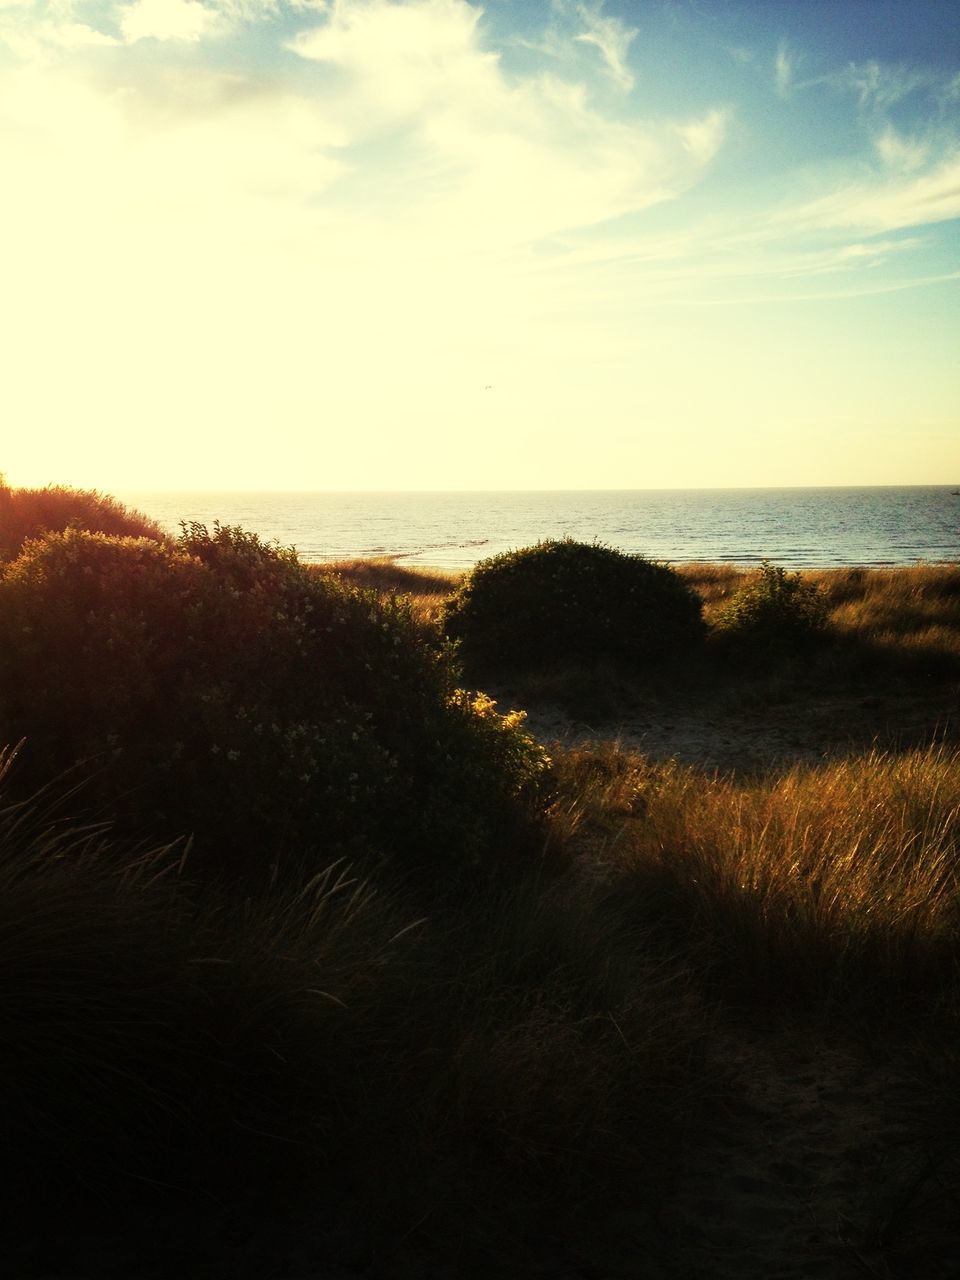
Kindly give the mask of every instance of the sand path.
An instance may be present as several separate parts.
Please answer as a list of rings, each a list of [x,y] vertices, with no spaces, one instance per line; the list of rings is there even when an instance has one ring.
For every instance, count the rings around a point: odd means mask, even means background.
[[[900,750],[941,740],[960,744],[960,697],[941,688],[923,694],[891,692],[861,696],[808,697],[788,700],[765,699],[761,688],[747,704],[726,705],[722,700],[699,703],[693,699],[659,700],[654,697],[620,718],[590,723],[572,718],[559,707],[548,703],[530,706],[507,687],[491,691],[502,711],[519,705],[527,710],[527,727],[540,741],[572,743],[615,739],[657,760],[672,759],[710,771],[770,772],[799,763],[815,764],[829,757],[867,750],[874,745],[887,750]]]
[[[737,1098],[713,1127],[691,1144],[687,1163],[656,1213],[626,1214],[613,1221],[607,1250],[570,1274],[585,1277],[644,1277],[657,1280],[852,1280],[857,1277],[905,1280],[953,1280],[960,1275],[960,1165],[952,1143],[937,1138],[917,1123],[916,1086],[906,1062],[870,1058],[856,1048],[812,1040],[796,1031],[739,1032],[729,1037],[725,1050],[738,1069]]]

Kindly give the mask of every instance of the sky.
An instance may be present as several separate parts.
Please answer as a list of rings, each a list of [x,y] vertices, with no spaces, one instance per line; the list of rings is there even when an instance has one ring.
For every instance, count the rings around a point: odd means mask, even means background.
[[[0,0],[0,469],[15,486],[56,482],[109,490],[534,489],[960,483],[960,9],[948,0],[280,0]]]

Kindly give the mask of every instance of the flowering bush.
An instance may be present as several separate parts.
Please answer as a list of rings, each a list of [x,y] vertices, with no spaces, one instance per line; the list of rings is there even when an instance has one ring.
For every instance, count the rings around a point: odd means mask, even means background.
[[[32,785],[79,762],[97,761],[96,794],[108,812],[155,839],[195,833],[197,855],[248,863],[268,859],[267,850],[328,860],[342,853],[429,860],[432,856],[477,858],[518,818],[517,797],[535,781],[544,761],[518,722],[459,692],[449,645],[415,619],[404,599],[381,600],[300,565],[294,553],[266,544],[239,529],[191,525],[175,546],[70,529],[29,544],[0,578],[0,739],[28,738],[24,756]]]
[[[592,663],[607,660],[633,667],[691,648],[703,638],[702,601],[671,568],[597,544],[586,544],[567,539],[548,541],[479,562],[446,604],[442,622],[448,636],[459,640],[465,660],[472,666],[484,670],[507,667],[526,669],[550,665]]]

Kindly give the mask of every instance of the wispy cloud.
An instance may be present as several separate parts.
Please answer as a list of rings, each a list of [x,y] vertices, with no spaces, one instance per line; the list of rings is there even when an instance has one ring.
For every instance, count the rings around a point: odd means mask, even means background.
[[[403,164],[418,166],[424,180],[407,195],[430,225],[430,236],[444,241],[466,230],[474,245],[521,243],[573,227],[596,224],[673,197],[696,180],[723,140],[722,117],[653,125],[613,119],[593,104],[584,83],[541,72],[518,79],[504,75],[497,55],[486,48],[478,25],[479,11],[457,0],[414,0],[401,6],[384,0],[368,0],[364,4],[339,5],[320,23],[296,37],[289,46],[299,55],[348,75],[329,107],[355,139],[404,133]],[[606,27],[611,57],[629,42],[629,36],[615,23],[616,40]],[[390,155],[383,155],[381,176],[391,170]],[[591,20],[606,22],[591,9]]]
[[[883,116],[915,93],[925,93],[935,96],[949,96],[951,81],[934,70],[876,61],[850,62],[842,67],[825,68],[814,74],[798,76],[801,58],[785,41],[780,41],[774,59],[774,84],[778,95],[785,99],[796,93],[826,89],[852,96],[862,113]]]
[[[788,97],[793,86],[794,76],[794,59],[785,42],[781,41],[777,50],[774,61],[774,80],[777,93],[782,98]]]
[[[960,216],[960,152],[956,152],[916,176],[882,178],[843,185],[825,195],[779,215],[782,221],[796,230],[852,228],[868,232],[884,232],[944,222]]]
[[[629,69],[627,61],[629,48],[638,33],[636,29],[627,27],[619,18],[602,15],[601,4],[578,4],[577,12],[586,29],[573,37],[577,42],[594,45],[600,52],[610,75],[616,83],[626,90],[634,85],[634,77]]]
[[[844,68],[824,76],[821,81],[838,89],[849,91],[855,95],[861,108],[883,111],[888,110],[916,91],[929,88],[937,83],[938,76],[929,71],[896,65],[882,64],[876,61],[868,61],[863,63],[850,63]]]
[[[888,168],[911,171],[921,168],[928,159],[931,149],[931,140],[902,135],[888,124],[873,140],[878,155]]]

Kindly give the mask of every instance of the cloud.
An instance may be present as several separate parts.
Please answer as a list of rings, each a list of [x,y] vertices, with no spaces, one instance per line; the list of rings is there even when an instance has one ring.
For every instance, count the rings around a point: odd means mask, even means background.
[[[300,57],[344,69],[360,84],[373,128],[386,116],[415,115],[448,98],[453,84],[461,78],[463,92],[482,97],[494,83],[496,55],[480,52],[475,31],[482,12],[461,0],[410,0],[406,4],[388,0],[354,0],[335,4],[324,22],[294,37],[289,46]]]
[[[634,78],[627,65],[627,58],[630,45],[638,33],[636,29],[626,27],[618,18],[602,16],[600,5],[579,4],[576,11],[587,29],[574,37],[577,42],[591,44],[597,47],[603,58],[611,78],[624,89],[630,89],[634,83]]]
[[[391,375],[403,381],[432,344],[454,366],[506,327],[515,342],[556,313],[587,316],[609,304],[623,309],[755,277],[783,283],[830,273],[871,275],[909,247],[889,233],[957,215],[957,155],[933,135],[876,128],[861,176],[769,206],[683,204],[724,152],[746,112],[724,104],[652,121],[628,112],[625,96],[608,91],[635,35],[594,8],[565,9],[567,59],[518,71],[503,54],[481,9],[462,0],[350,0],[306,4],[267,25],[271,0],[221,0],[218,9],[194,0],[135,0],[113,13],[116,33],[96,30],[91,10],[58,8],[57,57],[24,54],[24,66],[0,79],[0,128],[5,138],[5,240],[0,246],[4,285],[42,329],[52,299],[65,346],[76,340],[88,363],[70,360],[75,377],[89,381],[98,359],[93,333],[109,334],[130,377],[147,377],[152,359],[181,360],[202,380],[250,377],[261,357],[280,371],[293,396],[311,402],[305,373],[320,352],[331,352],[330,392],[346,403],[363,377],[361,352],[381,340]],[[652,231],[639,215],[670,201],[669,230]],[[83,27],[104,49],[66,48],[71,30]],[[791,91],[796,57],[782,47],[783,86]],[[204,45],[228,31],[233,38],[217,47],[216,64],[204,62]],[[266,390],[248,400],[269,412]]]
[[[937,77],[931,72],[897,65],[883,64],[872,60],[864,63],[851,63],[845,68],[822,77],[822,83],[854,93],[861,109],[874,109],[882,112],[888,110],[919,89],[929,88],[936,83]]]
[[[0,48],[6,46],[16,58],[26,62],[42,59],[50,54],[67,54],[97,47],[107,47],[120,43],[115,35],[102,30],[85,20],[86,16],[72,0],[60,0],[56,3],[39,4],[32,0],[0,0]]]
[[[150,449],[167,469],[162,483],[250,483],[288,483],[293,470],[309,484],[396,484],[409,457],[443,458],[452,434],[478,441],[492,484],[524,433],[539,432],[531,476],[561,420],[582,452],[583,425],[616,416],[632,439],[638,419],[676,421],[675,401],[698,395],[711,422],[720,397],[710,380],[689,375],[704,360],[740,359],[748,386],[759,362],[725,315],[706,346],[690,337],[702,317],[663,308],[878,293],[951,278],[954,259],[936,221],[957,215],[960,160],[941,99],[916,93],[911,121],[888,122],[877,104],[903,102],[884,73],[836,71],[831,104],[847,151],[839,158],[825,141],[814,165],[793,171],[783,137],[823,118],[802,89],[803,50],[782,44],[772,70],[783,98],[767,130],[756,77],[771,74],[769,45],[750,64],[717,47],[727,87],[719,100],[693,64],[687,100],[678,67],[675,100],[697,104],[645,117],[639,109],[645,51],[637,34],[586,0],[531,6],[444,0],[118,0],[0,0],[0,29],[17,47],[0,68],[0,125],[4,154],[0,345],[5,354],[4,409],[23,441],[50,431],[47,454],[80,466],[91,438],[111,441],[116,458]],[[499,398],[463,393],[493,380]],[[508,15],[525,9],[522,39]]]
[[[784,98],[788,97],[793,86],[794,68],[794,62],[785,42],[781,41],[778,47],[774,63],[774,73],[775,85],[778,95]]]
[[[906,137],[897,132],[892,126],[887,126],[874,140],[874,145],[878,155],[888,168],[904,170],[914,170],[923,166],[930,154],[930,141]]]
[[[563,261],[550,264],[592,281],[607,280],[611,289],[627,288],[632,295],[659,302],[742,302],[749,297],[742,290],[754,282],[780,286],[780,298],[802,296],[798,288],[806,280],[834,275],[845,279],[844,296],[854,296],[858,289],[873,293],[878,287],[875,273],[901,259],[907,260],[925,247],[923,239],[913,236],[852,240],[843,234],[827,245],[816,235],[800,239],[793,225],[773,226],[768,218],[756,217],[751,224],[733,229],[721,223],[706,223],[660,238],[622,236],[596,243],[571,247]],[[908,287],[909,277],[897,281],[897,289]],[[945,277],[918,277],[917,284]]]
[[[260,70],[249,70],[242,15],[182,1],[147,8],[138,0],[120,13],[113,48],[49,58],[41,47],[25,52],[22,65],[0,76],[0,128],[5,150],[5,197],[0,262],[6,300],[0,338],[17,375],[7,389],[34,421],[66,419],[79,402],[107,420],[177,433],[186,396],[193,420],[221,418],[226,396],[238,423],[316,422],[321,403],[330,414],[380,413],[386,388],[455,384],[478,350],[502,343],[518,348],[540,323],[547,334],[562,292],[533,269],[555,253],[553,239],[674,198],[699,180],[723,133],[709,111],[687,122],[622,120],[597,106],[585,79],[505,71],[477,8],[458,0],[364,0],[299,11],[291,28],[252,26]],[[223,21],[235,35],[208,66],[201,55]],[[369,351],[376,350],[377,386],[369,378]],[[435,413],[447,415],[451,405],[441,396]],[[267,59],[265,31],[277,42]]]
[[[331,109],[354,142],[375,145],[378,138],[392,139],[380,154],[379,180],[390,193],[396,220],[413,213],[433,242],[468,241],[471,253],[484,246],[520,244],[574,227],[596,224],[671,198],[695,181],[722,141],[720,118],[683,123],[680,131],[668,123],[654,125],[611,118],[593,105],[585,83],[542,72],[511,78],[504,73],[498,55],[486,47],[477,9],[459,0],[356,0],[338,5],[318,24],[289,44],[295,53],[341,74]],[[616,23],[609,29],[611,55],[630,41]],[[396,182],[393,165],[402,165],[403,183]],[[590,20],[607,22],[589,9]]]
[[[954,152],[924,172],[912,177],[882,178],[847,184],[826,195],[780,215],[781,220],[798,229],[855,229],[876,233],[944,222],[960,216],[960,152]]]
[[[510,47],[526,49],[551,59],[568,72],[576,73],[586,66],[586,60],[580,56],[583,46],[592,47],[600,53],[605,78],[624,90],[631,90],[636,80],[628,64],[630,47],[638,33],[637,29],[628,27],[618,18],[605,16],[602,11],[603,0],[573,4],[568,0],[551,0],[549,22],[539,33],[515,34],[509,40]]]
[[[701,119],[678,125],[677,130],[687,151],[701,164],[707,164],[716,154],[725,138],[730,118],[729,110],[714,109]]]
[[[946,81],[942,74],[929,69],[875,61],[851,62],[841,68],[826,71],[800,79],[796,75],[800,60],[784,41],[780,41],[774,61],[774,79],[778,95],[785,99],[796,93],[826,88],[855,97],[859,109],[863,114],[883,117],[915,93],[926,93],[945,101],[950,98],[952,81]]]
[[[131,43],[145,39],[196,42],[213,35],[223,24],[221,15],[214,9],[206,6],[198,0],[134,0],[134,3],[120,6],[118,12],[120,29],[125,41]]]

